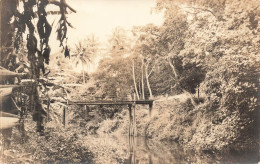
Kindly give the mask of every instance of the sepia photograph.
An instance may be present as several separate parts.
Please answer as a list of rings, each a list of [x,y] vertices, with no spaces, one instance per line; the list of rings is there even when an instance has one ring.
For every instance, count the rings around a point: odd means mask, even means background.
[[[0,0],[0,164],[204,164],[260,164],[260,15],[260,0]]]

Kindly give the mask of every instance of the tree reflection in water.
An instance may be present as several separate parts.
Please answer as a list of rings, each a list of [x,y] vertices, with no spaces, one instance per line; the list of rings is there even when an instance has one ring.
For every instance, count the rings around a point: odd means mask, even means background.
[[[178,143],[172,142],[167,141],[163,142],[153,140],[142,137],[138,137],[128,136],[129,146],[129,159],[123,163],[136,164],[141,163],[156,164],[160,164],[183,163],[239,163],[258,163],[258,149],[238,151],[232,150],[234,151],[226,151],[215,153],[217,152],[205,151],[199,151],[201,152],[190,150],[186,150],[182,148]]]
[[[94,155],[94,159],[95,163],[111,163],[134,164],[140,164],[144,163],[149,164],[169,164],[176,163],[180,164],[185,163],[258,163],[258,149],[243,151],[226,151],[222,152],[200,151],[187,150],[185,149],[175,142],[163,141],[157,141],[154,139],[148,139],[144,137],[135,137],[108,135],[100,137],[101,136],[88,136],[86,140],[86,145],[89,149]]]

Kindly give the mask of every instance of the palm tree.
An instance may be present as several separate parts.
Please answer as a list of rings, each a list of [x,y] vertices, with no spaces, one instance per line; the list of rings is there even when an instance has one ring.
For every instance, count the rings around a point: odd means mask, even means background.
[[[113,29],[112,33],[108,40],[109,41],[109,45],[108,45],[111,56],[121,56],[127,53],[127,52],[130,48],[129,38],[128,38],[126,30],[120,27],[115,27],[117,28]]]
[[[96,37],[92,34],[93,35],[88,36],[86,40],[84,40],[85,45],[84,43],[83,45],[82,41],[75,45],[76,47],[75,53],[71,56],[75,56],[74,62],[76,67],[80,64],[81,64],[81,67],[83,75],[83,84],[85,84],[85,68],[89,66],[94,63],[94,58],[95,58],[97,54],[99,49],[98,44],[99,46],[99,43]]]
[[[85,84],[85,70],[86,66],[88,66],[92,63],[93,55],[94,54],[90,54],[92,53],[86,51],[86,48],[83,47],[82,42],[78,42],[80,43],[76,44],[76,50],[74,55],[71,56],[75,56],[74,62],[76,67],[78,67],[79,64],[81,64],[81,67],[83,75],[83,84]]]

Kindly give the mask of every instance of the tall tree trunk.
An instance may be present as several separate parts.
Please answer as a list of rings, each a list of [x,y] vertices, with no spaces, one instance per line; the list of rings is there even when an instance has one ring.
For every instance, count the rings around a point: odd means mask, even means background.
[[[137,98],[139,101],[140,98],[138,92],[136,81],[135,74],[135,67],[134,60],[132,60],[132,66],[133,78],[135,90],[136,96],[137,94]]]
[[[145,71],[147,86],[149,91],[150,97],[151,98],[153,98],[152,90],[151,89],[149,81],[148,69],[148,65],[147,63]]]
[[[139,91],[138,89],[139,93],[138,91],[139,95],[139,98],[142,94],[141,83],[141,79],[138,83],[139,87],[138,85]]]
[[[144,100],[145,99],[144,86],[144,60],[142,57],[142,70],[141,68],[142,72],[142,75],[141,73],[142,77],[142,82],[141,80],[142,84],[142,99]]]

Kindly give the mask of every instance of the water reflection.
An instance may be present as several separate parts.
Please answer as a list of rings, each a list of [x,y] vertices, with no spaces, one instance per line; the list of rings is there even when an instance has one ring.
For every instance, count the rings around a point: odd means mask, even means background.
[[[151,140],[144,137],[129,137],[129,159],[124,163],[133,164],[145,163],[150,164],[166,164],[179,163],[177,164],[186,163],[255,163],[259,162],[258,155],[259,157],[259,149],[253,149],[241,151],[225,151],[221,153],[205,152],[198,152],[190,150],[185,150],[178,144],[174,142],[163,142]]]
[[[111,163],[134,164],[171,164],[178,163],[176,164],[189,163],[258,163],[258,150],[238,151],[227,151],[219,154],[210,152],[199,152],[188,150],[183,149],[180,145],[174,142],[163,142],[157,141],[153,139],[147,139],[143,137],[137,137],[115,136],[95,137],[91,136],[87,141],[90,152],[94,152],[95,159],[95,163]]]
[[[136,157],[135,159],[136,155],[136,151],[135,147],[136,149],[135,137],[129,137],[129,163],[131,163],[135,164],[136,162]]]
[[[169,147],[160,142],[153,141],[145,138],[146,137],[130,137],[128,138],[129,144],[129,156],[128,160],[125,161],[125,164],[137,164],[141,163],[154,164],[158,164],[163,163],[161,164],[181,163],[186,163],[186,160],[184,154],[179,145],[175,143],[171,143],[171,147],[175,148],[176,152],[171,152]]]

